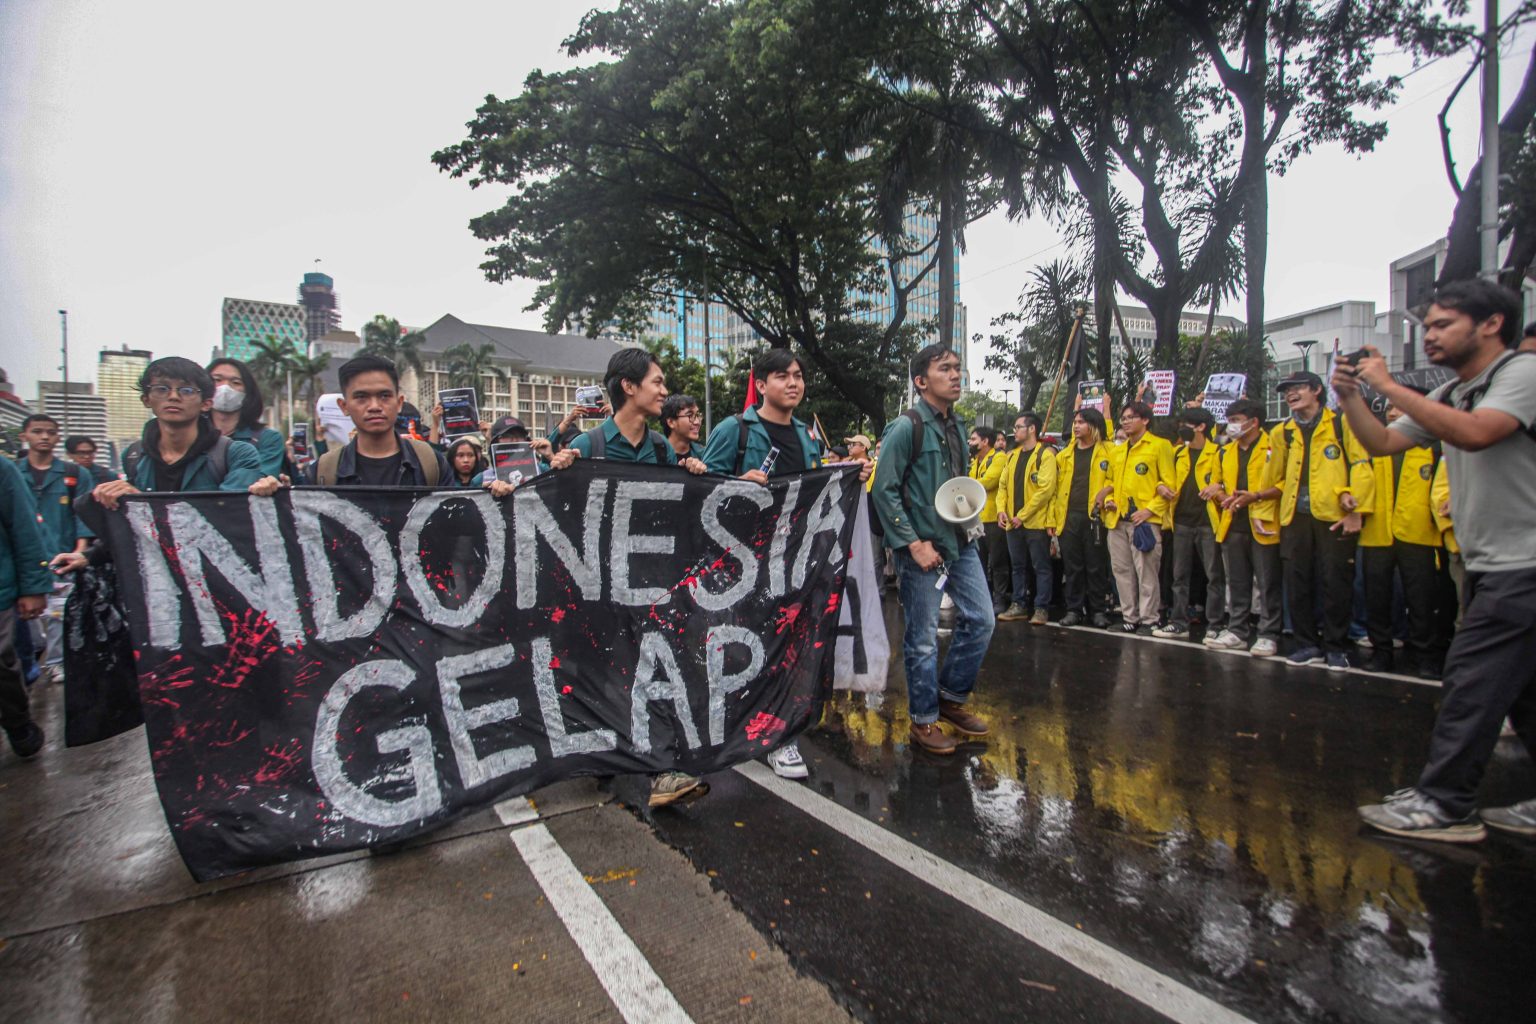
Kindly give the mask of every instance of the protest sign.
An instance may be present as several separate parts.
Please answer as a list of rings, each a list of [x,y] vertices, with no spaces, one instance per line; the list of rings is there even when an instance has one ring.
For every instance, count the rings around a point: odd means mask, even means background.
[[[573,775],[685,771],[701,775],[762,755],[809,726],[829,692],[846,571],[863,489],[852,467],[829,467],[757,484],[667,468],[582,460],[563,472],[543,474],[500,502],[486,492],[300,488],[271,498],[218,493],[132,495],[105,522],[137,657],[139,693],[157,788],[177,846],[195,878],[205,880],[263,865],[404,840],[474,809]]]
[[[523,443],[496,444],[491,446],[491,459],[496,479],[516,486],[538,475],[540,470],[538,459],[530,443]]]
[[[1145,384],[1146,390],[1143,400],[1151,402],[1155,416],[1166,416],[1172,414],[1177,373],[1173,370],[1153,370],[1148,372]]]
[[[1218,423],[1225,423],[1227,407],[1241,397],[1246,386],[1246,375],[1241,373],[1218,373],[1210,375],[1205,389],[1202,406],[1212,413]]]
[[[330,446],[340,446],[348,443],[354,426],[351,419],[340,407],[341,394],[328,393],[320,396],[316,402],[316,414],[319,421],[317,436],[322,439]]]
[[[438,393],[438,402],[444,411],[440,427],[445,441],[450,443],[461,436],[480,433],[480,421],[477,392],[472,388],[441,389]]]
[[[1428,366],[1393,372],[1391,376],[1395,382],[1427,394],[1443,384],[1456,378],[1455,372],[1443,366]],[[1379,417],[1385,417],[1388,404],[1386,397],[1373,389],[1362,380],[1360,384],[1360,394],[1372,411]]]
[[[1079,393],[1081,397],[1080,409],[1094,409],[1103,412],[1106,401],[1106,393],[1105,381],[1100,379],[1080,381],[1079,386]]]

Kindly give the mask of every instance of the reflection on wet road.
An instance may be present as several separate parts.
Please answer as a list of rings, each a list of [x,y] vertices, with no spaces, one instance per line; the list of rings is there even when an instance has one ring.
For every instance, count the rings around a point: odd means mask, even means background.
[[[1353,809],[1415,779],[1439,690],[1258,661],[1212,657],[1198,648],[1141,642],[1082,631],[1022,627],[999,629],[972,706],[991,721],[994,735],[945,760],[909,748],[903,695],[896,689],[882,700],[843,695],[803,742],[816,791],[1206,995],[1258,1020],[1524,1020],[1536,988],[1536,844],[1497,836],[1473,848],[1377,840],[1361,831]],[[723,796],[679,815],[656,815],[658,828],[718,870],[733,898],[752,904],[730,881],[728,844],[706,838],[726,815],[746,813]],[[1483,793],[1487,804],[1536,793],[1536,773],[1522,752],[1503,748]],[[815,928],[789,940],[791,951],[815,963]],[[876,930],[906,927],[899,909],[869,922]],[[853,955],[844,943],[832,958],[844,972]],[[870,1009],[902,1014],[875,998]]]

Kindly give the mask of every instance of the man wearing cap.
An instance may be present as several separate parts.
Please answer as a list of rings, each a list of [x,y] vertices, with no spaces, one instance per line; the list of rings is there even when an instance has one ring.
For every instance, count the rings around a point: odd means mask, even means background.
[[[1319,375],[1302,370],[1279,382],[1279,389],[1293,417],[1271,430],[1272,463],[1268,485],[1281,487],[1280,512],[1281,557],[1293,630],[1300,645],[1286,660],[1291,665],[1325,664],[1333,672],[1347,669],[1348,630],[1352,615],[1354,568],[1362,516],[1372,510],[1374,474],[1369,455],[1340,415],[1323,407],[1324,385]],[[1320,584],[1322,591],[1322,633],[1315,596]]]
[[[1160,581],[1162,525],[1169,512],[1168,494],[1175,493],[1174,458],[1172,444],[1148,431],[1154,413],[1148,404],[1133,400],[1122,409],[1121,424],[1126,433],[1126,443],[1111,447],[1108,479],[1096,498],[1103,510],[1111,564],[1120,600],[1123,632],[1150,635],[1161,613]]]

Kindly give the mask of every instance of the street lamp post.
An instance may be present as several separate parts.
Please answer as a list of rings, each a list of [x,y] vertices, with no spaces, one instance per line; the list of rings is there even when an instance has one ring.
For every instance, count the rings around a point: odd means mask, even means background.
[[[62,360],[61,367],[63,388],[62,433],[67,437],[69,433],[69,377],[68,354],[67,310],[59,309],[59,314],[61,318],[61,344]]]

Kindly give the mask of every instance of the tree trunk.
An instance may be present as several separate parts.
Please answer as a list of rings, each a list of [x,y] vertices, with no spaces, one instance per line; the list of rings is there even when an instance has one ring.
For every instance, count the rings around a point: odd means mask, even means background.
[[[1269,206],[1267,168],[1261,164],[1248,186],[1244,212],[1244,251],[1246,302],[1246,322],[1250,344],[1262,345],[1265,335],[1265,284],[1267,269],[1267,226]]]

